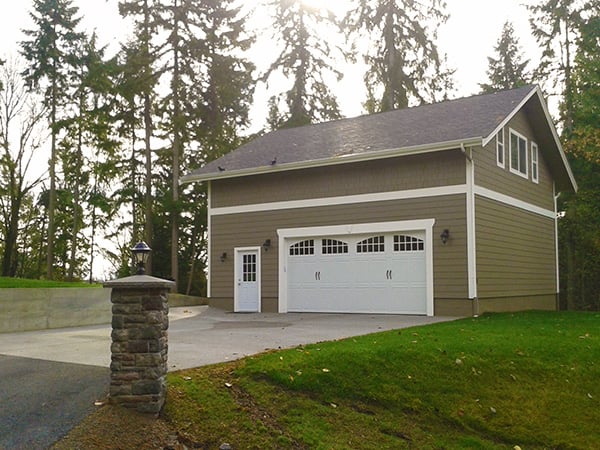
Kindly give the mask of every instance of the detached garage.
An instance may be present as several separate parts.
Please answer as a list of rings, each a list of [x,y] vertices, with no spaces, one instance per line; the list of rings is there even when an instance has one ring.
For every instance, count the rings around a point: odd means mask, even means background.
[[[576,185],[539,88],[531,86],[503,92],[269,133],[185,176],[182,181],[208,183],[208,254],[209,296],[211,305],[239,312],[325,312],[436,315],[470,315],[490,311],[557,308],[558,274],[556,197],[560,191],[576,191]]]

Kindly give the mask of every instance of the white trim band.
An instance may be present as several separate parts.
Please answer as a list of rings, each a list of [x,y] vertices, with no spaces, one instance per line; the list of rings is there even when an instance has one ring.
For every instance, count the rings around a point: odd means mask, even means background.
[[[228,207],[218,207],[209,209],[209,215],[213,216],[246,213],[270,211],[302,208],[319,207],[363,203],[434,197],[447,195],[466,194],[466,185],[458,185],[418,189],[353,195],[346,196],[328,197],[300,200],[263,203]]]

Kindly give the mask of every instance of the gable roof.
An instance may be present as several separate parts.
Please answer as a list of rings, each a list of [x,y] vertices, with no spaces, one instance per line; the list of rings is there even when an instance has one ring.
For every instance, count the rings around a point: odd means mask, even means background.
[[[463,146],[486,145],[507,122],[524,107],[531,118],[533,127],[541,130],[542,140],[537,144],[551,166],[554,177],[560,190],[576,190],[577,187],[540,90],[538,86],[526,86],[521,88],[494,93],[463,98],[439,103],[305,126],[274,131],[257,138],[218,159],[183,177],[181,183],[213,180],[265,173],[368,160],[459,148]]]

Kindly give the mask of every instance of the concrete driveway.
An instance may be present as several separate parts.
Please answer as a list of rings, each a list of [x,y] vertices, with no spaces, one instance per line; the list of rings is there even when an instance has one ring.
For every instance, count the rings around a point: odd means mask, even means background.
[[[451,318],[435,317],[387,315],[295,313],[281,314],[268,313],[238,314],[219,310],[205,306],[171,308],[169,315],[169,371],[177,370],[237,359],[271,349],[288,348],[303,344],[337,339],[387,330],[446,321]],[[4,334],[0,334],[0,354],[13,356],[104,367],[110,367],[110,325]]]
[[[45,449],[62,437],[94,409],[95,400],[104,399],[108,393],[111,333],[110,325],[4,334],[0,334],[0,449]],[[169,314],[170,321],[168,358],[170,371],[229,361],[270,349],[287,348],[299,345],[449,320],[450,318],[411,316],[338,314],[236,314],[201,306],[195,307],[172,308]]]

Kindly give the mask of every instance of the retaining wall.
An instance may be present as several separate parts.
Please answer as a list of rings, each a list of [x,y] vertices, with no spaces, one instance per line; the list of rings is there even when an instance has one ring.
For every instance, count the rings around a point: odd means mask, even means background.
[[[62,328],[112,323],[111,289],[101,288],[7,288],[0,290],[0,333]],[[207,304],[204,299],[173,294],[169,294],[169,306],[190,306],[202,304]]]

